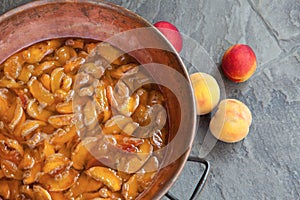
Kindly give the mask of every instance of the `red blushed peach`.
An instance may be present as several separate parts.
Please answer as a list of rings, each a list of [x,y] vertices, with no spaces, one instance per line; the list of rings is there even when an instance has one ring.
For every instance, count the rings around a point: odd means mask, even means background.
[[[210,113],[216,106],[218,103],[220,99],[220,89],[218,84],[214,77],[208,74],[199,72],[191,75],[190,76],[190,77],[194,91],[195,100],[197,108],[197,113],[198,115],[202,115]]]
[[[252,76],[256,69],[257,62],[256,61],[256,56],[253,50],[247,45],[242,44],[238,44],[229,48],[225,53],[222,60],[222,69],[227,78],[233,81],[234,82],[243,82],[247,80]]]
[[[156,22],[154,25],[169,41],[174,47],[178,53],[179,52],[182,50],[182,46],[183,40],[181,35],[179,31],[176,26],[175,26],[169,22],[163,21],[158,21],[160,22]]]
[[[218,139],[224,142],[231,143],[240,141],[245,138],[248,134],[250,126],[252,122],[252,117],[251,113],[249,109],[245,104],[240,101],[233,99],[226,99],[222,100],[218,107],[218,109],[214,116],[211,120],[209,127],[212,134]]]

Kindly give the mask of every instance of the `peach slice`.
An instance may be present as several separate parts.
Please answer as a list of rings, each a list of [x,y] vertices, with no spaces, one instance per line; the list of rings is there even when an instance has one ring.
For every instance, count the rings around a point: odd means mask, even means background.
[[[10,199],[10,189],[7,181],[3,180],[0,180],[0,186],[1,184],[0,191],[0,197],[3,197],[5,199]]]
[[[76,183],[70,188],[66,194],[68,198],[69,196],[70,200],[72,197],[75,198],[79,195],[83,193],[94,192],[99,190],[103,185],[101,182],[96,180],[89,176],[84,173],[82,173],[79,177]]]
[[[14,115],[9,125],[8,125],[11,130],[14,130],[15,128],[19,123],[21,121],[24,114],[24,111],[22,107],[22,103],[20,98],[17,98],[16,101],[16,107],[14,113]]]
[[[150,142],[150,141],[146,139],[132,138],[123,137],[123,141],[118,141],[118,138],[116,137],[119,147],[116,148],[122,148],[123,152],[122,150],[119,161],[117,166],[118,170],[119,171],[131,174],[137,172],[147,161],[151,155],[153,151],[153,147]],[[129,154],[126,153],[129,152]]]
[[[48,140],[44,140],[43,145],[43,147],[42,152],[45,157],[47,157],[55,153],[55,150],[54,145],[50,144]]]
[[[68,73],[76,71],[80,68],[83,63],[84,65],[85,59],[81,57],[76,57],[78,58],[72,59],[71,60],[66,62],[67,63],[63,66],[66,74],[67,73]]]
[[[24,152],[23,148],[20,143],[16,140],[15,140],[3,137],[5,136],[0,135],[0,159],[7,160],[11,161],[15,163],[19,163],[22,158],[24,154]]]
[[[98,191],[96,192],[90,192],[84,193],[80,195],[75,199],[78,200],[85,200],[89,199],[96,200],[104,200],[100,198],[99,197],[99,193]]]
[[[5,75],[7,75],[12,78],[15,79],[20,75],[22,68],[23,63],[24,65],[25,60],[23,58],[22,53],[18,53],[6,60],[4,64],[4,71]]]
[[[39,80],[40,80],[40,81],[45,88],[50,91],[51,91],[51,78],[49,74],[42,74],[42,75]]]
[[[84,115],[83,120],[85,127],[89,129],[90,130],[91,130],[96,126],[98,121],[97,120],[97,116],[98,118],[96,111],[95,105],[92,101],[88,101],[84,107],[83,110]]]
[[[247,106],[243,103],[237,100],[233,99],[224,99],[219,105],[218,110],[215,114],[210,123],[209,127],[212,134],[218,139],[224,142],[232,143],[237,142],[243,139],[247,136],[252,121],[252,117],[251,112]]]
[[[131,75],[132,73],[136,73],[138,70],[138,65],[133,63],[129,64],[123,65],[119,67],[116,69],[110,71],[111,78],[112,77],[116,79],[120,79],[125,76],[127,75]]]
[[[133,175],[132,175],[130,179],[127,182],[123,184],[122,189],[122,193],[126,200],[136,199],[136,197],[137,197],[139,193],[138,191],[139,187],[139,183],[138,183],[136,174],[135,174]]]
[[[69,126],[73,124],[74,124],[75,119],[74,114],[66,114],[62,115],[52,115],[52,116],[48,118],[48,123],[57,128],[64,126]]]
[[[51,196],[48,191],[43,188],[42,187],[38,185],[34,185],[33,187],[33,191],[34,193],[35,199],[48,200],[52,200]]]
[[[126,124],[124,128],[122,128],[122,133],[128,136],[132,136],[136,129],[137,130],[139,128],[139,124],[135,122],[131,122],[127,124]]]
[[[35,120],[26,120],[23,125],[22,128],[21,132],[21,136],[24,138],[30,135],[36,130],[39,128],[47,125],[47,123],[43,121]]]
[[[84,41],[81,39],[67,39],[65,43],[65,45],[69,46],[75,49],[77,48],[79,49],[83,49],[84,47]]]
[[[72,140],[78,133],[77,134],[77,129],[75,125],[71,126],[64,129],[60,129],[60,128],[55,131],[52,135],[50,139],[50,143],[54,145],[62,145],[68,142],[72,141]]]
[[[158,157],[153,156],[151,157],[150,157],[143,167],[136,173],[138,183],[140,188],[146,189],[152,182],[156,173],[159,168],[159,162],[157,158]]]
[[[38,76],[37,77],[43,74],[46,74],[43,72],[50,72],[55,68],[61,66],[59,62],[55,61],[45,61],[43,62],[36,67],[35,67],[33,72],[32,72],[34,76]]]
[[[63,192],[49,192],[49,193],[51,196],[52,200],[61,200],[66,199],[66,198]]]
[[[108,135],[113,135],[118,134],[123,130],[126,125],[132,121],[131,118],[123,116],[124,115],[115,115],[106,122],[102,130],[103,134]]]
[[[85,44],[84,50],[89,54],[95,49],[98,44],[96,43],[87,43],[89,44]]]
[[[67,102],[58,103],[56,106],[56,111],[62,114],[69,114],[73,113],[73,102],[71,101]]]
[[[144,160],[146,162],[149,158],[153,151],[153,147],[150,142],[149,140],[145,139],[144,141],[139,147],[138,157],[142,160]]]
[[[35,100],[30,100],[27,106],[27,108],[26,110],[28,115],[33,118],[39,120],[47,122],[49,117],[53,114],[53,113],[47,110],[42,108]]]
[[[5,76],[1,78],[0,81],[0,87],[3,88],[7,87],[8,88],[13,89],[17,89],[24,88],[24,86],[22,82],[17,82],[13,79],[9,78]]]
[[[55,59],[63,65],[64,64],[69,60],[75,57],[77,57],[77,55],[76,51],[72,48],[68,46],[63,46],[61,47],[55,51]]]
[[[56,175],[59,173],[69,169],[70,168],[72,164],[70,160],[62,154],[56,153],[57,154],[53,154],[47,157],[46,158],[45,163],[43,167],[43,172],[52,175]]]
[[[20,196],[20,188],[21,184],[19,180],[11,179],[7,179],[6,182],[7,180],[10,190],[10,198],[8,199],[18,199]]]
[[[80,170],[84,169],[85,165],[87,164],[87,160],[90,155],[89,148],[90,150],[91,146],[95,145],[98,139],[95,137],[87,137],[78,144],[72,154],[71,159],[73,163],[73,167],[78,170]]]
[[[33,158],[28,149],[26,149],[24,154],[23,158],[18,167],[21,169],[26,169],[24,170],[30,169],[34,166],[35,162],[34,158]]]
[[[51,53],[62,44],[61,43],[59,40],[50,40],[52,41],[43,42],[33,45],[26,50],[22,52],[23,56],[27,63],[35,63],[39,62],[47,55]]]
[[[150,124],[151,122],[150,113],[151,115],[151,107],[147,105],[146,106],[142,105],[139,105],[136,110],[136,111],[132,116],[133,121],[137,123],[141,126],[146,126]]]
[[[52,105],[54,102],[54,98],[53,94],[48,91],[42,84],[40,81],[38,81],[36,77],[32,77],[27,84],[29,89],[31,93],[40,103],[40,104],[48,106],[48,105]]]
[[[139,96],[137,94],[133,94],[132,96],[128,98],[120,105],[119,104],[117,110],[118,108],[119,113],[129,117],[130,116],[134,113],[137,108],[139,104]]]
[[[30,169],[24,172],[23,181],[24,185],[25,183],[26,185],[31,184],[37,181],[40,175],[41,175],[42,165],[41,163],[35,163],[33,167]]]
[[[0,89],[0,111],[1,115],[0,116],[0,120],[7,123],[11,122],[12,118],[13,119],[16,106],[14,102],[16,101],[16,98],[14,94],[9,90],[5,88],[1,88]],[[1,87],[1,84],[0,86]]]
[[[25,83],[27,83],[29,80],[31,78],[34,67],[34,65],[27,65],[23,66],[23,67],[19,76],[18,75],[18,80],[23,81]]]
[[[57,68],[53,70],[51,74],[51,82],[50,82],[52,94],[53,93],[57,92],[55,91],[59,89],[60,89],[61,84],[64,76],[65,76],[64,69],[65,68]]]
[[[116,171],[113,170],[109,168],[103,167],[92,167],[86,171],[86,174],[98,181],[102,182],[105,185],[110,189],[113,191],[119,191],[121,188],[122,182],[121,178],[117,175]]]
[[[23,172],[19,169],[18,168],[16,164],[10,161],[6,160],[2,160],[1,165],[2,170],[4,174],[7,178],[10,178],[18,180],[22,180],[23,176]]]
[[[111,199],[108,197],[111,197],[112,193],[111,192],[108,188],[104,187],[102,187],[99,191],[100,198],[107,199]]]
[[[23,197],[24,195],[26,200],[26,198],[31,199],[35,199],[33,189],[31,189],[29,185],[21,185],[20,189],[20,193]]]
[[[122,54],[123,56],[123,52],[107,43],[103,42],[102,42],[97,45],[96,50],[102,57],[110,63],[118,65],[121,65],[122,63],[120,59],[118,59]]]
[[[65,75],[62,80],[62,84],[61,89],[65,90],[66,91],[70,91],[73,81],[72,77],[68,75]]]
[[[24,124],[26,120],[26,115],[24,111],[20,120],[17,125],[16,125],[14,129],[13,134],[16,138],[21,138],[21,134],[23,126],[23,124]]]
[[[55,192],[64,191],[68,189],[73,186],[76,182],[78,178],[79,174],[76,170],[70,169],[70,170],[63,173],[58,176],[52,177],[51,175],[47,174],[42,175],[39,180],[39,183],[46,189],[51,192],[51,191]]]

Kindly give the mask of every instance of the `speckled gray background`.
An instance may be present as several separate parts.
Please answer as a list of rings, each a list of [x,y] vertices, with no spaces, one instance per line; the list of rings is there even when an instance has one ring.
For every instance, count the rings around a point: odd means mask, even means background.
[[[300,0],[294,0],[155,0],[111,0],[111,2],[121,5],[139,14],[151,22],[165,20],[174,23],[183,33],[199,42],[206,50],[218,66],[225,50],[230,46],[236,43],[245,43],[251,46],[256,53],[258,60],[258,68],[253,77],[245,83],[235,84],[224,79],[227,97],[237,98],[246,103],[253,112],[253,122],[249,135],[244,141],[234,144],[226,144],[219,141],[214,149],[206,158],[211,162],[212,168],[208,181],[199,199],[275,199],[282,200],[300,199],[300,78]],[[193,185],[201,174],[200,166],[188,164],[185,169],[178,183],[173,187],[172,192],[180,199],[186,199],[193,189]],[[206,132],[205,128],[209,119],[209,115],[201,119],[201,128],[196,138],[192,154],[198,155],[200,140]],[[0,0],[0,14],[16,6],[31,0]]]

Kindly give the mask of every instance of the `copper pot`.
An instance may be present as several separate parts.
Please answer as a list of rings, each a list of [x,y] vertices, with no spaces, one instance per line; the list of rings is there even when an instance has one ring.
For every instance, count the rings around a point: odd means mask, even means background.
[[[71,37],[85,38],[102,41],[106,40],[118,34],[139,28],[147,28],[147,31],[142,34],[137,34],[133,37],[130,36],[122,37],[112,41],[112,44],[123,50],[135,49],[129,53],[134,57],[142,64],[157,63],[166,66],[175,70],[182,75],[188,84],[182,84],[170,74],[160,73],[160,69],[148,70],[151,75],[159,80],[164,80],[177,87],[177,99],[171,91],[161,88],[167,98],[167,106],[168,118],[170,126],[169,134],[170,136],[169,141],[173,140],[173,145],[169,145],[164,161],[166,165],[160,170],[151,186],[139,196],[139,199],[159,199],[168,191],[179,175],[188,158],[192,145],[195,133],[196,123],[196,115],[192,89],[190,85],[189,77],[185,67],[179,56],[174,49],[162,34],[158,31],[148,22],[139,16],[121,7],[101,1],[67,0],[44,0],[42,1],[35,1],[17,8],[6,13],[0,17],[0,63],[10,56],[14,53],[34,43],[48,39],[56,38]],[[153,48],[137,48],[141,41],[148,43]],[[178,103],[178,97],[185,100]],[[202,177],[201,181],[202,185],[206,177]],[[179,128],[182,133],[178,133]]]

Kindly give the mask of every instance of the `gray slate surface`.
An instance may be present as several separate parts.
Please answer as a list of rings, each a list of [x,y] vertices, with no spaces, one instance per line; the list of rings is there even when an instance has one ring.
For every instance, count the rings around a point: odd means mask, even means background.
[[[300,0],[294,0],[283,1],[279,0],[171,0],[111,0],[111,2],[121,5],[139,14],[151,22],[165,20],[173,23],[185,34],[194,39],[203,46],[218,66],[225,50],[230,46],[236,43],[245,43],[253,47],[258,59],[258,68],[254,76],[247,83],[235,84],[224,78],[226,96],[239,99],[249,106],[253,114],[253,122],[249,135],[244,141],[234,144],[218,143],[206,158],[211,162],[212,168],[208,181],[199,199],[296,199],[300,199],[300,78]],[[176,184],[171,191],[181,199],[187,199],[188,195],[192,190],[197,177],[201,175],[201,167],[188,164],[180,178],[182,182]],[[192,154],[198,156],[201,139],[206,133],[206,129],[210,116],[200,118],[201,127],[196,138]],[[0,13],[16,6],[31,0],[1,0],[0,5]]]

